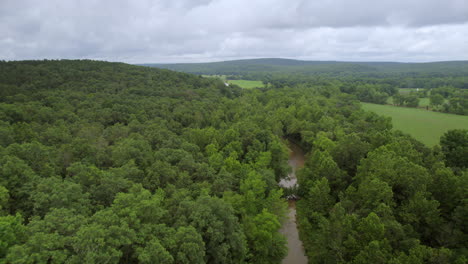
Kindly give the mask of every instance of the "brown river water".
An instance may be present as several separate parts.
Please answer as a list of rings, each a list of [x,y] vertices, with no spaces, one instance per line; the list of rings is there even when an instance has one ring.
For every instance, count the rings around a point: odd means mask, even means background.
[[[288,252],[287,256],[283,259],[282,264],[307,264],[308,262],[307,258],[305,255],[302,243],[299,237],[296,221],[296,208],[294,199],[289,201],[288,216],[287,221],[285,222],[280,230],[280,232],[286,236],[288,245]],[[289,144],[290,154],[288,164],[292,167],[292,171],[289,173],[287,178],[283,179],[279,182],[279,185],[288,188],[297,185],[296,170],[300,168],[304,165],[305,157],[304,152],[296,144],[291,143]]]

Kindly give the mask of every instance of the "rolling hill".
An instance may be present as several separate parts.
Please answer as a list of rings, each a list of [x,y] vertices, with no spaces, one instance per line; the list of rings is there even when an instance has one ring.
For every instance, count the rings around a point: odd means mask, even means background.
[[[376,74],[383,75],[388,75],[405,73],[410,75],[427,74],[444,75],[448,74],[458,76],[468,74],[468,61],[452,61],[440,62],[418,63],[386,62],[354,62],[332,61],[309,61],[278,58],[264,58],[260,59],[253,59],[226,61],[203,63],[186,63],[164,64],[154,64],[150,63],[141,65],[197,74],[243,75],[254,72],[287,73],[316,74],[335,74],[352,73],[372,76]]]

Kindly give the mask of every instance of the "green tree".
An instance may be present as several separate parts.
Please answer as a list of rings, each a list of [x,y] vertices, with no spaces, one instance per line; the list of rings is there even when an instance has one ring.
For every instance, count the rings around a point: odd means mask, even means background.
[[[241,182],[240,189],[242,196],[243,204],[242,209],[245,215],[255,215],[261,212],[265,206],[265,202],[266,188],[267,186],[265,182],[262,178],[260,174],[256,173],[255,171],[251,171],[245,180]]]
[[[418,107],[419,105],[419,99],[417,95],[410,95],[406,97],[405,101],[405,105],[411,107]]]
[[[75,252],[72,248],[74,236],[79,228],[87,222],[85,217],[71,210],[62,208],[60,209],[52,209],[52,211],[45,215],[43,219],[35,216],[25,228],[25,237],[21,243],[11,247],[6,258],[9,263],[62,263],[70,261]]]
[[[27,164],[22,160],[14,156],[5,156],[0,159],[0,185],[4,186],[8,191],[9,197],[8,207],[11,213],[22,212],[26,215],[31,215],[33,206],[30,197],[35,187],[35,185],[39,178]]]
[[[450,130],[445,133],[441,136],[440,143],[443,152],[445,156],[445,159],[447,166],[464,168],[468,167],[468,130],[458,129]]]
[[[76,254],[73,258],[75,263],[81,262],[82,263],[118,263],[123,254],[119,249],[123,246],[130,244],[132,240],[129,237],[130,230],[125,227],[112,225],[108,226],[95,223],[92,223],[81,228],[77,233],[73,243],[73,248]]]
[[[383,264],[387,263],[390,259],[391,255],[387,250],[385,243],[383,243],[379,241],[371,241],[365,248],[361,250],[357,256],[353,259],[352,263],[355,264],[364,264],[368,263]]]
[[[133,159],[137,165],[141,168],[146,168],[150,164],[151,160],[151,150],[150,146],[147,141],[138,136],[134,134],[133,137],[126,138],[116,143],[112,148],[112,155],[111,153],[113,163],[117,166],[123,166],[129,161]]]
[[[315,150],[305,163],[305,167],[297,173],[299,188],[299,195],[302,196],[306,194],[314,184],[314,182],[323,178],[327,178],[328,182],[332,191],[332,196],[337,196],[338,192],[346,187],[347,181],[349,180],[345,172],[341,170],[328,152],[324,151]]]
[[[137,253],[139,263],[151,264],[152,263],[174,263],[174,259],[170,253],[163,247],[158,239],[154,238],[152,240],[148,242],[146,246],[143,248],[138,248],[136,251],[136,255]]]
[[[316,181],[315,181],[308,194],[306,197],[308,204],[307,208],[315,212],[319,213],[323,215],[328,215],[328,212],[335,203],[334,198],[330,194],[331,191],[328,182],[327,178],[322,178]]]
[[[338,141],[336,146],[331,153],[334,159],[340,168],[347,171],[348,175],[352,177],[354,176],[356,172],[357,166],[359,162],[367,153],[370,149],[370,145],[359,137],[359,135],[355,133],[347,135]],[[349,178],[344,182],[349,183],[350,179]]]
[[[249,217],[245,222],[245,226],[246,234],[249,245],[251,257],[250,262],[261,263],[279,263],[285,256],[287,252],[286,241],[284,236],[278,232],[281,225],[276,215],[269,213],[265,208],[262,212],[251,219]]]
[[[393,103],[398,106],[403,106],[405,102],[405,97],[399,94],[395,94],[393,97]]]
[[[430,96],[430,104],[433,106],[437,106],[443,104],[445,99],[444,98],[442,95],[438,94],[435,94]]]
[[[358,187],[358,189],[355,195],[349,194],[351,190],[349,187],[346,192],[353,197],[354,202],[359,209],[357,211],[359,215],[364,216],[372,212],[377,211],[379,206],[382,204],[392,207],[395,205],[393,199],[393,192],[391,186],[387,183],[377,178],[374,178],[367,181],[362,182]]]
[[[430,183],[431,179],[426,168],[413,163],[391,151],[389,151],[385,145],[369,153],[367,158],[362,160],[355,178],[358,184],[361,184],[366,181],[370,181],[372,178],[376,178],[387,183],[392,189],[394,201],[398,204],[407,200],[419,191],[424,193],[428,184]]]
[[[23,224],[23,218],[19,215],[14,216],[10,215],[5,216],[0,216],[0,263],[6,263],[5,258],[7,255],[9,248],[15,245],[23,242],[25,238],[25,228]]]
[[[187,218],[188,224],[194,227],[201,235],[205,244],[206,249],[205,262],[210,263],[238,263],[244,261],[246,254],[246,245],[245,236],[231,206],[220,199],[207,196],[201,196],[193,202],[186,202],[181,205]]]
[[[205,262],[204,258],[206,249],[202,237],[191,225],[187,227],[179,227],[175,235],[176,247],[172,250],[174,258],[176,263],[185,264],[201,264]]]
[[[68,180],[62,180],[55,177],[46,178],[39,181],[35,190],[31,193],[31,198],[34,203],[34,213],[38,215],[43,216],[53,208],[65,208],[73,210],[77,213],[86,215],[89,214],[91,207],[88,193],[83,192],[81,185],[71,182]]]
[[[4,210],[5,212],[8,205],[9,196],[8,191],[6,188],[0,185],[0,215],[2,215],[2,213]]]

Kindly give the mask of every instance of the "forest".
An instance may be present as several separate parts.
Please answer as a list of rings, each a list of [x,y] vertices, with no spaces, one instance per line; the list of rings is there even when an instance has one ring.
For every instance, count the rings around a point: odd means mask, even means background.
[[[412,137],[392,128],[391,119],[363,110],[351,84],[319,76],[311,77],[315,82],[299,82],[288,73],[286,78],[276,75],[279,85],[271,78],[265,88],[246,90],[234,85],[226,86],[223,81],[165,69],[89,60],[45,60],[41,61],[0,61],[0,263],[280,263],[287,253],[286,240],[279,232],[287,210],[285,191],[278,186],[278,181],[289,173],[287,141],[296,142],[307,154],[305,166],[298,173],[297,205],[299,232],[310,263],[453,263],[460,264],[468,262],[468,130],[450,130],[442,136],[439,145],[429,148]],[[415,82],[431,78],[432,83],[451,85],[458,91],[468,84],[464,70],[454,71],[454,76],[429,77],[431,66],[414,77]],[[385,87],[393,91],[379,76],[374,78]],[[362,80],[369,86],[373,79],[369,75]]]
[[[328,86],[332,89],[338,89],[342,92],[354,95],[359,101],[386,105],[392,96],[394,106],[417,107],[420,99],[430,96],[432,110],[437,111],[462,115],[468,115],[468,61],[457,61],[421,63],[373,62],[306,61],[285,59],[263,59],[239,60],[208,63],[168,64],[144,64],[148,66],[162,68],[196,74],[219,75],[226,75],[226,79],[234,79],[259,80],[263,82],[265,87],[272,86],[277,88],[282,87],[295,87],[301,85]],[[398,88],[417,88],[426,91],[404,95],[398,95]]]

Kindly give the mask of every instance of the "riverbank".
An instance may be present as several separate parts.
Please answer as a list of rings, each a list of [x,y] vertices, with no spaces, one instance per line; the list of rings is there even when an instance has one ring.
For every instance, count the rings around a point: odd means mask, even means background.
[[[305,254],[302,242],[300,239],[296,221],[296,204],[295,200],[290,200],[289,202],[287,219],[280,230],[281,233],[286,236],[287,240],[288,253],[281,263],[285,264],[307,264],[308,260]],[[297,182],[296,171],[304,165],[305,155],[300,147],[290,142],[289,144],[290,154],[288,162],[292,169],[287,178],[283,179],[279,182],[279,185],[286,188],[292,188],[297,186]]]

